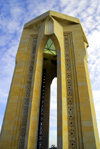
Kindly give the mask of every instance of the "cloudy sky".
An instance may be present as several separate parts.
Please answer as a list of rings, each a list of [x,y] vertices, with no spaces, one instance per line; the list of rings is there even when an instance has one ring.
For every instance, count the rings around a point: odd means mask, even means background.
[[[32,19],[49,10],[52,10],[67,14],[68,15],[79,18],[81,22],[83,27],[89,43],[88,54],[88,65],[89,69],[92,88],[93,94],[96,113],[97,121],[99,132],[100,135],[100,74],[100,21],[100,0],[46,0],[0,0],[0,127],[1,127],[5,109],[9,90],[14,69],[15,63],[15,58],[21,34],[23,27],[24,24]],[[50,137],[52,133],[52,138],[50,138],[50,144],[56,144],[56,79],[54,79],[52,86],[51,93],[52,91],[51,98],[51,106],[52,110],[51,115],[50,130]]]

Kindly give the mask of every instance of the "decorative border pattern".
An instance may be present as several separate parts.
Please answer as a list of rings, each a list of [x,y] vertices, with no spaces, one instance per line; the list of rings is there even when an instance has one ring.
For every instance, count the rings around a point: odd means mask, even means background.
[[[25,139],[26,131],[27,123],[28,111],[30,99],[31,87],[33,73],[34,63],[35,58],[36,54],[36,48],[37,38],[35,35],[33,38],[32,48],[33,46],[32,50],[30,63],[29,68],[29,72],[27,78],[26,91],[26,95],[24,99],[23,107],[22,120],[20,131],[19,145],[19,149],[24,149]]]
[[[67,106],[68,114],[68,128],[69,144],[69,148],[72,149],[76,149],[77,147],[76,131],[75,120],[75,113],[74,102],[73,87],[73,82],[72,78],[73,74],[72,71],[73,67],[72,58],[71,51],[72,53],[72,33],[70,32],[65,32],[64,35],[65,52],[65,55],[66,59],[65,57],[66,72],[66,76],[67,92],[67,99],[68,103],[67,101],[68,105],[67,103],[68,107]]]
[[[46,76],[46,69],[43,69],[42,79],[41,92],[40,106],[39,122],[38,130],[38,134],[37,147],[38,149],[42,149],[43,147],[43,132],[44,134],[43,130],[44,132],[43,127],[43,120],[45,116],[44,115],[44,109],[45,95],[45,90]]]

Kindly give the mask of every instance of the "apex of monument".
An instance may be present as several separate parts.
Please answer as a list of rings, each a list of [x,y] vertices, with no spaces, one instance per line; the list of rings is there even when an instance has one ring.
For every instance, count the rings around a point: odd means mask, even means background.
[[[75,24],[80,23],[80,20],[77,18],[70,16],[69,16],[65,14],[60,13],[55,11],[50,10],[46,12],[35,18],[28,22],[24,25],[25,28],[31,26],[33,24],[46,19],[48,17],[52,17],[56,19],[58,19],[62,21],[66,21],[72,23],[77,23]]]
[[[83,29],[79,19],[71,16],[69,16],[65,14],[60,13],[55,11],[50,10],[46,12],[35,18],[28,22],[24,25],[24,28],[33,28],[31,27],[38,25],[36,24],[41,24],[43,22],[48,18],[54,19],[55,20],[60,24],[63,26],[70,25],[80,24],[83,35],[84,40],[87,44],[88,47],[88,42]]]

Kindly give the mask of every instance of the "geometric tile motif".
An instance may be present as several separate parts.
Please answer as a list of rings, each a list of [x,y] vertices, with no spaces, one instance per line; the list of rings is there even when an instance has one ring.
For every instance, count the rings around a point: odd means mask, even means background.
[[[66,73],[66,78],[67,94],[67,101],[68,105],[67,103],[68,107],[67,106],[68,114],[68,128],[69,144],[69,148],[72,149],[76,149],[77,147],[76,139],[76,135],[75,120],[75,112],[74,103],[73,92],[73,88],[72,73],[72,68],[71,53],[71,47],[70,49],[72,42],[71,44],[72,37],[72,33],[70,32],[66,32],[68,33],[64,33],[64,37],[65,51],[65,57]]]
[[[46,69],[43,69],[42,79],[41,92],[40,103],[40,107],[39,120],[38,133],[37,146],[38,149],[42,149],[43,147],[43,142],[44,140],[43,139],[43,134],[44,134],[43,130],[44,132],[43,127],[43,119],[45,118],[44,115],[44,109],[45,95],[45,89],[46,75]]]
[[[19,145],[19,149],[24,149],[25,140],[26,128],[27,124],[28,110],[30,99],[31,86],[33,73],[34,62],[36,54],[36,48],[37,38],[35,37],[33,37],[33,44],[32,42],[33,46],[33,47],[31,55],[31,59],[30,63],[28,67],[29,67],[29,72],[27,77],[26,90],[26,94],[24,100],[23,106],[22,117],[22,121],[20,130]]]

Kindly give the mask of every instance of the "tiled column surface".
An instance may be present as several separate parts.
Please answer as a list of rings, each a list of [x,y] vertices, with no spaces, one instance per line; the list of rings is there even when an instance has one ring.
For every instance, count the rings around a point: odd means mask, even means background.
[[[68,115],[68,124],[69,142],[70,148],[83,148],[87,149],[89,148],[94,149],[98,148],[99,149],[99,139],[97,131],[97,127],[95,114],[92,96],[91,90],[90,81],[88,73],[87,62],[87,56],[84,42],[80,26],[78,25],[74,25],[67,28],[66,26],[66,32],[64,32],[65,43],[66,59],[66,73],[67,93],[67,97],[68,105],[67,109],[69,114]]]
[[[88,72],[87,62],[86,51],[82,34],[81,29],[79,25],[78,24],[75,28],[73,25],[73,33],[72,31],[73,39],[74,52],[75,58],[75,65],[76,69],[77,83],[78,90],[79,102],[80,109],[81,125],[82,136],[80,141],[82,142],[84,148],[87,149],[91,148],[92,149],[99,149],[99,140],[97,128],[96,119],[95,113],[94,106],[91,89],[90,80]]]
[[[26,122],[25,113],[27,116],[27,112],[28,108],[25,108],[28,106],[29,98],[29,93],[28,89],[29,89],[31,85],[30,81],[31,81],[31,74],[33,67],[34,63],[35,49],[36,42],[33,42],[37,39],[35,37],[35,39],[29,35],[27,31],[24,30],[22,35],[19,47],[16,58],[16,64],[14,73],[12,81],[11,88],[9,94],[7,106],[5,115],[3,125],[1,136],[0,145],[0,149],[15,149],[19,148],[19,140],[21,144],[24,144],[25,130],[25,126]],[[25,124],[24,122],[25,119]],[[30,75],[30,79],[29,78]],[[26,107],[25,106],[26,104]]]
[[[69,147],[70,149],[72,148],[76,149],[77,148],[81,148],[79,144],[80,144],[81,134],[80,124],[80,120],[79,113],[80,113],[78,105],[78,101],[77,88],[77,84],[75,84],[77,80],[76,80],[75,63],[73,49],[74,51],[73,47],[72,38],[72,34],[71,32],[67,32],[65,33],[64,34],[65,52],[66,62],[65,60],[66,66],[66,78],[67,92],[66,90],[67,94],[67,101],[68,105],[67,103],[68,119],[68,129],[69,143]]]
[[[68,123],[67,114],[68,116],[67,107],[67,103],[66,96],[67,98],[66,87],[66,78],[65,71],[66,73],[65,62],[65,57],[64,42],[63,29],[61,25],[57,22],[55,20],[55,31],[56,38],[54,39],[55,41],[57,37],[58,42],[57,45],[58,45],[57,50],[57,148],[60,149],[68,149],[69,144],[68,139]]]
[[[32,99],[30,103],[30,111],[29,115],[28,124],[26,125],[30,125],[28,127],[27,136],[25,144],[25,148],[29,149],[33,148],[31,149],[36,149],[37,145],[37,141],[38,129],[39,111],[40,101],[41,85],[42,75],[43,59],[43,52],[40,47],[37,49],[37,53],[35,61],[35,69],[34,71],[35,73],[33,86],[32,95]]]
[[[64,45],[63,28],[57,21],[53,20],[54,22],[54,27],[55,35],[54,39],[57,51],[57,148],[60,149],[68,149],[68,128],[67,113],[66,106],[67,108],[66,95],[66,85],[65,81],[66,83],[65,72],[65,56]]]
[[[19,147],[20,149],[24,148],[25,141],[25,137],[27,132],[26,129],[27,125],[28,113],[30,107],[28,106],[30,105],[32,96],[31,96],[33,88],[32,83],[34,80],[34,73],[35,75],[34,68],[35,70],[34,65],[34,64],[36,53],[36,49],[37,37],[34,36],[32,41],[33,46],[32,47],[32,51],[30,59],[30,63],[29,70],[27,75],[26,90],[25,96],[22,109],[22,117],[20,130],[19,143]]]
[[[62,96],[61,87],[62,89],[61,82],[61,57],[60,53],[61,53],[59,49],[57,52],[57,145],[58,149],[60,149],[61,148],[62,149],[62,100],[61,102]]]

